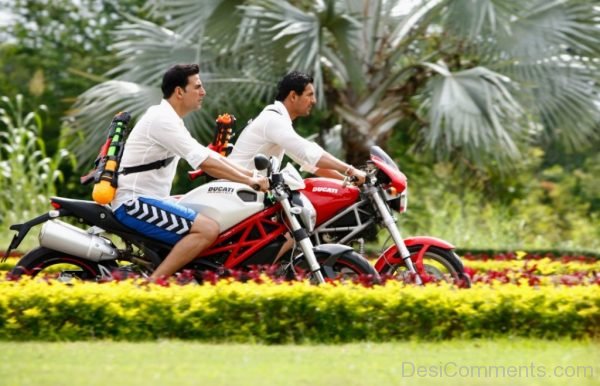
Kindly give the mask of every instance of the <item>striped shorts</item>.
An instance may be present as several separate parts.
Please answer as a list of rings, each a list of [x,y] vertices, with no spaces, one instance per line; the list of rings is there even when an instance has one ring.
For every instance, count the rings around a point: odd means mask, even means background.
[[[128,227],[134,229],[138,232],[151,238],[173,245],[189,232],[197,213],[190,209],[173,203],[145,197],[139,197],[139,198],[128,201],[120,206],[114,213],[116,218],[122,223]]]

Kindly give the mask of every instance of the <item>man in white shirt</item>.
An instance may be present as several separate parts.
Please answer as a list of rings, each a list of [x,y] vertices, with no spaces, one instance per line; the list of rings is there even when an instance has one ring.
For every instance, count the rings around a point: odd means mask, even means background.
[[[253,177],[252,171],[239,166],[200,144],[191,136],[182,119],[187,114],[200,108],[203,99],[206,94],[199,76],[199,68],[196,64],[172,66],[164,74],[161,87],[164,98],[159,105],[151,106],[133,128],[127,140],[121,163],[118,187],[115,198],[111,204],[117,219],[127,226],[152,238],[174,245],[171,251],[153,273],[151,279],[170,276],[191,261],[214,242],[220,233],[219,225],[212,219],[169,201],[170,192],[179,159],[183,158],[195,169],[200,167],[211,176],[247,184],[261,190],[268,189],[268,182],[265,177]]]
[[[232,152],[228,158],[239,165],[247,168],[251,167],[255,155],[259,153],[269,156],[277,157],[281,161],[285,153],[303,168],[301,169],[320,176],[341,179],[345,176],[355,176],[359,184],[364,183],[365,173],[331,155],[315,143],[307,140],[296,133],[291,122],[298,117],[309,115],[312,108],[316,103],[315,91],[312,77],[301,72],[293,71],[283,77],[278,86],[278,93],[274,103],[265,107],[261,113],[244,128],[236,142]]]

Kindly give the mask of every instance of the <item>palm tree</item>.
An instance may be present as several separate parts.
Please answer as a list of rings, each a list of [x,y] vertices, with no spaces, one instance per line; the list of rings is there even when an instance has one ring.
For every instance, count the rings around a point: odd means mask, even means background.
[[[115,33],[115,49],[120,62],[108,75],[113,79],[93,87],[80,97],[75,110],[76,121],[93,137],[85,143],[98,144],[111,112],[126,108],[137,115],[159,98],[157,87],[165,67],[178,62],[199,62],[209,91],[209,106],[188,119],[203,140],[208,140],[212,126],[206,124],[214,114],[212,106],[245,106],[248,100],[267,102],[272,96],[277,79],[288,70],[297,69],[313,73],[321,107],[328,108],[343,127],[342,136],[347,159],[358,164],[363,162],[371,144],[383,145],[395,127],[411,127],[417,133],[416,142],[429,148],[439,155],[460,153],[474,160],[496,159],[503,162],[519,155],[519,148],[533,135],[551,135],[576,147],[597,137],[600,115],[597,102],[599,93],[600,9],[588,0],[377,0],[231,0],[181,1],[151,0],[150,14],[166,19],[163,26],[130,17]],[[89,155],[90,147],[81,149]]]

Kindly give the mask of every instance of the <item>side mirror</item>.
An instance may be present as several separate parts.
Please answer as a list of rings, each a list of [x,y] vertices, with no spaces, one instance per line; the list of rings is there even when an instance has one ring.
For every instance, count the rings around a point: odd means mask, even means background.
[[[262,170],[267,169],[270,165],[269,158],[262,154],[257,154],[254,158],[254,164],[256,169],[258,170]]]

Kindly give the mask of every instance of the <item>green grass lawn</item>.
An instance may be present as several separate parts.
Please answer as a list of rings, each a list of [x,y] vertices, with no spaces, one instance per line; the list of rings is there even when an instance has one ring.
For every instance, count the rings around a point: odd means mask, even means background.
[[[448,341],[436,343],[419,343],[415,342],[380,344],[273,346],[251,345],[216,345],[177,341],[166,341],[141,343],[109,342],[42,343],[32,342],[0,342],[0,384],[7,385],[194,385],[413,385],[600,385],[600,345],[596,342],[525,340],[504,340],[489,341]]]

